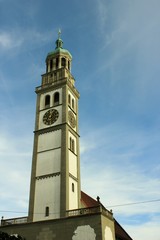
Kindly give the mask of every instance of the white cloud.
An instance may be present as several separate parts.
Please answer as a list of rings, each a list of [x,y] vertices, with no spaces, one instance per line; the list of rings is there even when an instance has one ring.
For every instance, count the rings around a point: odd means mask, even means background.
[[[108,16],[108,10],[106,2],[105,2],[102,0],[98,1],[97,2],[98,8],[99,14],[98,14],[100,25],[101,31],[103,32],[107,22]]]
[[[85,139],[83,142],[83,136],[81,139],[84,151],[81,155],[81,174],[82,190],[94,198],[99,196],[102,203],[108,210],[112,209],[114,216],[133,239],[141,240],[143,239],[148,240],[154,237],[154,239],[159,240],[160,233],[159,226],[159,217],[160,213],[159,202],[150,202],[135,204],[130,203],[135,203],[156,200],[160,199],[160,195],[159,191],[160,181],[159,174],[153,175],[157,170],[157,164],[153,155],[149,156],[148,150],[152,144],[158,145],[159,137],[159,133],[150,134],[142,130],[120,124],[121,123],[114,123],[111,125],[95,129],[87,128]],[[117,205],[125,205],[123,206],[115,206]]]
[[[51,31],[45,32],[38,32],[37,30],[31,29],[22,29],[18,28],[20,29],[16,29],[8,31],[1,31],[0,34],[0,49],[4,51],[6,51],[17,48],[18,49],[20,49],[21,48],[21,51],[25,51],[29,48],[34,47],[34,48],[48,42],[51,40],[53,34]],[[24,47],[22,48],[20,47]]]
[[[19,47],[22,43],[22,39],[19,39],[21,38],[15,36],[15,34],[7,33],[9,32],[1,32],[0,35],[0,49],[2,49],[6,50],[11,49],[17,47]]]
[[[98,8],[98,23],[100,27],[101,31],[101,39],[103,39],[103,43],[100,49],[101,53],[109,46],[112,51],[112,58],[107,58],[107,63],[102,65],[102,69],[113,66],[129,53],[132,59],[133,55],[137,55],[137,65],[142,66],[141,60],[143,62],[153,56],[155,49],[159,52],[159,41],[160,37],[158,29],[160,18],[158,10],[160,6],[160,1],[155,1],[151,2],[147,0],[137,1],[133,1],[123,2],[121,1],[109,3],[108,1],[101,0],[97,1]]]
[[[10,133],[7,131],[1,125],[0,148],[0,180],[1,184],[0,201],[1,208],[0,209],[0,214],[8,218],[18,216],[21,214],[15,212],[26,211],[26,216],[28,207],[29,183],[30,179],[31,155],[31,149],[32,139],[28,138],[27,134],[23,135],[20,137],[14,136]],[[8,211],[14,211],[12,213]]]
[[[141,239],[149,240],[154,238],[154,240],[159,240],[160,234],[160,228],[159,226],[160,218],[159,216],[156,220],[152,219],[148,222],[143,224],[135,225],[137,226],[131,225],[133,226],[125,225],[125,231],[126,229],[128,233],[132,233],[132,238],[138,240],[143,240]]]
[[[148,150],[152,144],[157,145],[159,140],[159,134],[148,134],[140,129],[130,128],[119,123],[112,123],[114,124],[98,129],[87,129],[88,134],[83,142],[83,137],[81,140],[85,146],[86,150],[82,153],[81,158],[82,180],[82,189],[85,188],[91,196],[95,197],[99,195],[103,204],[106,206],[111,206],[139,202],[160,199],[159,187],[160,183],[160,179],[158,175],[154,175],[157,168],[157,163],[152,154]],[[131,216],[137,214],[150,214],[158,212],[158,206],[154,203],[147,203],[145,204],[130,205],[123,207],[116,207],[112,209],[115,213],[127,216]],[[91,148],[87,149],[87,146],[91,146]],[[152,169],[149,168],[152,163]],[[151,155],[151,158],[146,155]],[[149,209],[148,205],[151,206]]]

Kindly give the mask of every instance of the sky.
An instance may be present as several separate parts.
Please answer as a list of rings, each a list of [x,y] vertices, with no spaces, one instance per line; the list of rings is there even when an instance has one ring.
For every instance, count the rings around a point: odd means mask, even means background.
[[[107,209],[112,209],[115,218],[134,240],[160,240],[160,106],[160,16],[159,12],[160,6],[160,0],[61,0],[57,1],[51,0],[0,0],[0,141],[0,215],[6,218],[26,216],[28,211],[28,204],[34,129],[36,100],[35,88],[41,84],[41,74],[45,73],[45,60],[48,52],[54,50],[59,28],[61,29],[64,47],[70,51],[73,57],[72,68],[72,73],[76,81],[76,87],[80,93],[79,108],[79,122],[81,161],[81,189],[94,198],[99,196],[100,200]]]

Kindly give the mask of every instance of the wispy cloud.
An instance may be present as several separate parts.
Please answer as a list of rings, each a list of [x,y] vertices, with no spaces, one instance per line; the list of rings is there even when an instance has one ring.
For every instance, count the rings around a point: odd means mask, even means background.
[[[160,220],[160,216],[156,218],[158,219],[151,218],[147,223],[141,224],[136,225],[138,226],[125,225],[125,228],[128,232],[132,232],[132,238],[138,240],[144,239],[144,232],[145,234],[145,240],[149,240],[153,238],[153,236],[155,240],[159,240],[160,232],[159,224]]]
[[[126,204],[160,199],[160,195],[159,190],[160,182],[158,166],[159,161],[156,157],[160,155],[151,151],[152,146],[157,146],[157,150],[159,153],[159,132],[155,130],[150,132],[141,128],[140,129],[133,125],[125,124],[121,122],[112,122],[114,123],[99,127],[94,127],[88,126],[83,131],[87,133],[81,139],[84,151],[81,156],[82,189],[95,198],[98,194],[103,205],[109,209],[113,210],[114,217],[120,222],[124,228],[132,237],[134,239],[140,240],[144,238],[148,240],[154,236],[155,240],[159,240],[159,220],[160,213],[159,202],[150,202],[141,204],[125,205]]]
[[[160,6],[160,3],[157,1],[152,2],[142,0],[141,2],[137,1],[131,2],[127,2],[126,4],[122,4],[121,1],[113,3],[112,4],[103,0],[99,0],[101,1],[97,1],[98,9],[99,23],[101,31],[101,36],[103,36],[103,47],[99,50],[103,52],[108,45],[113,49],[112,54],[112,59],[110,59],[110,66],[114,64],[127,54],[131,54],[130,50],[134,51],[134,54],[138,54],[138,58],[139,57],[146,59],[146,56],[153,55],[152,52],[155,47],[155,42],[157,47],[159,43],[156,39],[159,39],[159,31],[157,31],[159,25],[160,19],[158,10]],[[147,50],[144,46],[148,46]],[[143,51],[145,48],[145,52]]]
[[[1,51],[6,51],[11,50],[17,48],[19,49],[23,47],[23,52],[25,49],[25,47],[36,47],[38,43],[38,45],[44,45],[42,44],[47,43],[51,40],[52,36],[53,33],[51,31],[47,32],[38,32],[37,30],[31,29],[23,29],[19,28],[17,29],[6,31],[1,31],[0,34],[0,47]],[[22,52],[22,49],[21,50]]]
[[[90,194],[95,197],[97,195],[101,196],[102,203],[106,206],[111,206],[150,200],[156,199],[160,199],[159,187],[160,181],[158,175],[154,175],[157,168],[157,161],[154,157],[154,153],[150,152],[150,147],[153,144],[157,145],[159,138],[159,134],[154,132],[149,134],[143,130],[125,126],[120,123],[113,123],[113,124],[97,129],[86,129],[90,133],[85,135],[85,140],[81,139],[81,140],[86,147],[83,146],[84,151],[81,156],[82,166],[82,186],[89,190]],[[142,207],[141,205],[112,208],[117,214],[122,214],[128,216],[145,213],[150,214],[154,213],[159,210],[158,205],[149,203],[153,206],[149,209],[147,204]],[[152,164],[152,169],[150,169],[150,164]],[[88,176],[87,172],[91,173]]]
[[[2,211],[0,214],[6,217],[16,216],[16,213],[20,211],[27,211],[28,207],[29,184],[30,178],[31,152],[31,147],[30,145],[32,141],[28,136],[24,136],[20,138],[14,137],[10,134],[5,133],[4,135],[1,130],[0,145],[0,166],[1,190],[0,194],[1,206],[0,211]],[[13,213],[7,212],[8,211],[13,211]],[[8,200],[6,203],[6,198]]]
[[[0,32],[0,48],[3,49],[10,49],[21,45],[22,41],[15,38],[16,37],[6,32],[2,32],[1,34]]]

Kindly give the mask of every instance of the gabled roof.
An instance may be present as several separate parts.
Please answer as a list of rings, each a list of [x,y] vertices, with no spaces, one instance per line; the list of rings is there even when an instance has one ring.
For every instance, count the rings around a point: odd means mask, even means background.
[[[132,240],[132,239],[128,234],[116,220],[115,221],[115,230],[116,236],[118,239],[127,240]]]
[[[100,205],[104,208],[106,209],[101,203],[99,200],[99,197],[97,197],[97,201],[82,191],[81,192],[81,203],[82,207],[86,208],[89,207],[95,207]],[[114,218],[115,222],[114,220],[115,226],[115,235],[116,239],[121,240],[133,240],[128,234],[116,220]]]
[[[98,202],[94,199],[82,191],[81,192],[81,203],[83,207],[94,207],[99,205],[99,202]]]

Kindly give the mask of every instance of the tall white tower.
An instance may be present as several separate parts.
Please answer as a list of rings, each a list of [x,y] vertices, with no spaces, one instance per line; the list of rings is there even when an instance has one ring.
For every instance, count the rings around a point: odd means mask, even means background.
[[[78,104],[79,94],[74,85],[75,81],[71,73],[71,65],[72,57],[69,51],[63,48],[63,42],[60,38],[60,33],[56,43],[56,49],[47,55],[46,62],[46,73],[42,75],[42,85],[36,88],[37,99],[35,127],[31,179],[29,209],[29,222],[66,217],[66,210],[76,209],[80,207],[80,168],[79,145],[78,122]]]

